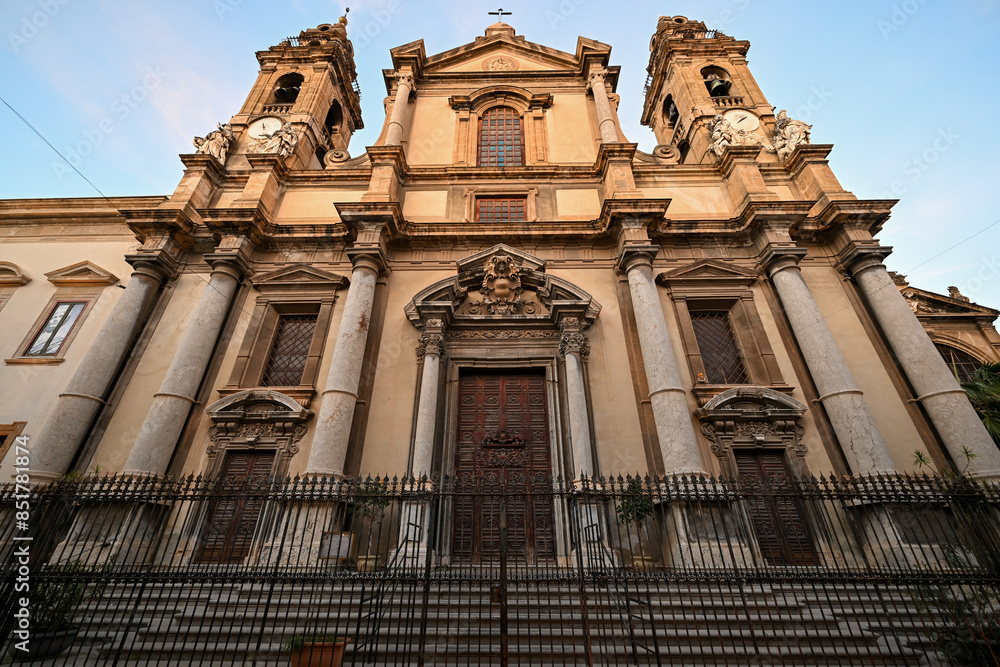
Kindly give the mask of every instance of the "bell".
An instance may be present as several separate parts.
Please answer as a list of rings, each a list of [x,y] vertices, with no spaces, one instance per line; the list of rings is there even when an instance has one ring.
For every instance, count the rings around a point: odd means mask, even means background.
[[[732,82],[721,79],[715,79],[708,82],[708,89],[711,97],[719,97],[728,95],[731,84]]]

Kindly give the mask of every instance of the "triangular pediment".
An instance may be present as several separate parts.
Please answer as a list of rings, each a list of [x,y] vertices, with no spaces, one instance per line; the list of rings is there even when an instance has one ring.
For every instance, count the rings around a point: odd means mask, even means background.
[[[457,266],[460,273],[481,269],[489,258],[495,255],[502,254],[511,256],[524,269],[531,271],[544,271],[545,262],[539,258],[506,244],[499,243],[486,250],[471,255],[458,261]]]
[[[758,276],[757,272],[740,267],[723,261],[712,259],[706,259],[660,274],[659,279],[663,282],[670,284],[698,281],[710,281],[714,282],[727,281],[745,284],[755,281]]]
[[[345,277],[305,264],[294,264],[277,269],[273,271],[255,276],[252,280],[253,285],[260,291],[292,289],[315,289],[324,288],[336,290],[346,285],[348,281]]]
[[[507,24],[499,23],[487,27],[485,36],[476,37],[475,41],[431,56],[426,55],[422,39],[392,49],[393,66],[397,70],[407,65],[420,77],[434,74],[475,73],[490,72],[497,75],[509,74],[524,71],[568,71],[581,73],[593,63],[607,68],[611,47],[595,40],[582,37],[578,39],[576,53],[569,53],[528,41]],[[614,80],[617,74],[618,67],[613,67],[609,79]],[[393,70],[386,70],[388,76]]]
[[[18,266],[10,262],[0,262],[0,286],[18,286],[23,285],[32,280],[25,275],[22,269]]]
[[[927,315],[950,316],[970,316],[981,317],[985,316],[993,319],[1000,315],[999,311],[973,303],[956,291],[956,296],[946,296],[906,285],[901,287],[901,292],[913,311],[919,316]]]
[[[101,285],[112,285],[119,281],[117,276],[89,261],[83,261],[45,274],[49,281],[58,286]]]

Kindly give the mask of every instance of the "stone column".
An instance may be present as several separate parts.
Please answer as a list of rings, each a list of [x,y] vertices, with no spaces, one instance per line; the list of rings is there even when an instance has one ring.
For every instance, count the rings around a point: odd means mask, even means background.
[[[354,266],[335,347],[332,354],[307,466],[307,474],[342,478],[359,385],[377,278],[382,267],[377,257],[370,255],[355,255],[353,259]]]
[[[405,131],[404,123],[406,123],[409,105],[409,97],[413,87],[413,75],[409,72],[396,74],[397,88],[384,145],[389,146],[396,146],[400,144]]]
[[[602,143],[618,143],[618,136],[604,78],[608,72],[602,69],[591,72],[588,82],[588,88],[593,94],[601,135]]]
[[[129,352],[136,333],[141,326],[161,285],[173,271],[174,262],[171,256],[161,252],[160,256],[134,255],[125,258],[135,267],[129,283],[65,389],[39,435],[33,453],[33,476],[40,480],[55,479],[67,472],[83,442],[113,380],[123,361]]]
[[[645,252],[633,254],[625,259],[624,266],[628,278],[636,324],[649,390],[649,398],[654,416],[665,473],[669,475],[692,474],[705,474],[704,468],[686,400],[686,392],[681,384],[677,363],[672,347],[652,271],[652,255]]]
[[[589,346],[585,335],[581,332],[579,318],[567,317],[561,321],[562,336],[560,342],[560,351],[565,361],[567,405],[572,445],[573,463],[572,473],[575,480],[593,477],[595,470],[590,433],[583,368],[583,363],[589,353]]]
[[[244,252],[245,237],[226,239],[214,253],[205,257],[212,268],[211,277],[182,336],[176,352],[139,432],[125,465],[126,474],[150,474],[159,475],[165,473],[192,406],[228,313],[237,287],[248,267]]]
[[[429,319],[422,337],[418,353],[423,353],[423,365],[420,394],[418,401],[413,453],[410,474],[417,479],[425,475],[430,478],[434,451],[438,398],[438,392],[441,362],[444,352],[443,322],[438,319]]]
[[[881,255],[863,254],[852,258],[847,265],[881,327],[899,363],[917,394],[917,400],[922,404],[957,468],[974,477],[1000,478],[1000,452],[971,405],[964,391],[903,297],[881,261]],[[966,451],[974,456],[967,459]]]
[[[768,271],[820,396],[819,401],[823,404],[853,474],[866,475],[896,472],[891,456],[875,424],[862,392],[858,387],[798,267],[799,253],[784,253],[772,257],[766,262]]]

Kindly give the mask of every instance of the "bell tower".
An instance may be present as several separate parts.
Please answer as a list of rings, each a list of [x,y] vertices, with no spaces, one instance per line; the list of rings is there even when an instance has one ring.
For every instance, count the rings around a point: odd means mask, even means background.
[[[305,31],[257,54],[260,70],[256,81],[239,113],[230,122],[239,142],[238,152],[253,152],[252,145],[289,123],[297,139],[289,159],[299,168],[320,169],[335,155],[340,159],[346,157],[349,140],[356,130],[363,128],[360,103],[360,91],[357,85],[353,46],[347,36],[347,18],[342,16],[337,24],[323,24]]]
[[[700,163],[709,151],[711,133],[708,126],[716,116],[722,115],[740,130],[758,136],[764,145],[772,133],[775,119],[773,111],[749,70],[745,57],[750,45],[748,41],[737,40],[718,31],[708,30],[703,22],[690,20],[682,16],[663,17],[659,19],[657,29],[651,40],[646,92],[641,122],[652,129],[662,150],[674,155],[682,163]]]

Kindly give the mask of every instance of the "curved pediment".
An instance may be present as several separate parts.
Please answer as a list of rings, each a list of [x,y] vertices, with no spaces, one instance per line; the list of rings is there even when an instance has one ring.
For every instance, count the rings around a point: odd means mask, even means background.
[[[600,314],[601,306],[591,295],[568,281],[545,273],[545,263],[540,259],[504,244],[497,245],[459,261],[457,274],[434,284],[419,292],[405,308],[406,315],[414,325],[422,329],[429,319],[441,320],[450,330],[486,326],[555,327],[566,317],[576,318],[585,329]]]
[[[269,421],[305,421],[312,413],[292,398],[280,392],[271,390],[244,390],[225,397],[208,406],[205,411],[214,421],[242,421],[246,420]]]
[[[798,401],[775,390],[764,387],[741,387],[726,390],[706,403],[697,413],[700,418],[713,417],[726,417],[730,419],[740,416],[744,418],[799,417],[806,411],[807,407]]]

